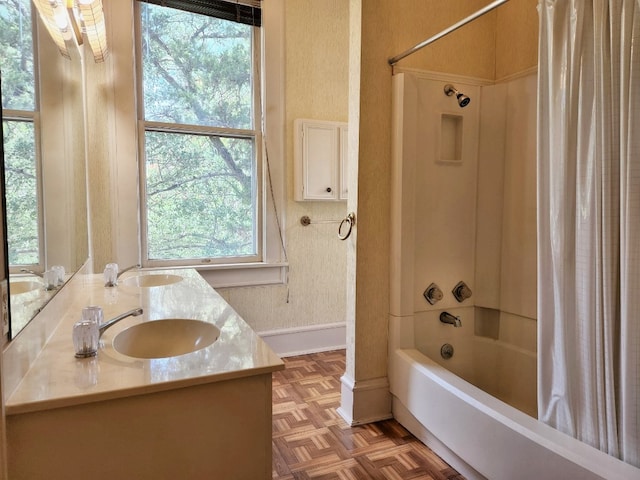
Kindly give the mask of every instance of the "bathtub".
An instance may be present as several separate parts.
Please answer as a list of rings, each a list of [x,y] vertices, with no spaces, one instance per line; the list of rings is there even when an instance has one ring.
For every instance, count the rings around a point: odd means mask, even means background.
[[[488,339],[478,339],[472,336],[450,339],[455,351],[452,363],[440,357],[440,340],[433,342],[415,340],[411,349],[405,332],[404,339],[394,343],[408,348],[391,348],[389,375],[394,417],[410,431],[468,479],[512,480],[567,479],[640,479],[640,470],[584,444],[540,422],[524,412],[532,410],[530,390],[526,389],[515,397],[516,408],[481,389],[449,370],[445,365],[464,375],[470,375],[470,380],[506,398],[506,381],[491,379],[487,372],[495,369],[496,362],[505,363],[507,376],[516,374],[535,364],[535,359],[525,353]],[[392,329],[412,320],[392,317]],[[429,358],[425,353],[433,354],[434,359]]]

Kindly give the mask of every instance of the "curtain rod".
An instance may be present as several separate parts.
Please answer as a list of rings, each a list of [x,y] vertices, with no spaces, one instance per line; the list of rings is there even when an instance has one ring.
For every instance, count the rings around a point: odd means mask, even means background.
[[[479,17],[487,13],[508,1],[509,0],[497,0],[486,6],[453,25],[449,27],[437,34],[420,43],[398,55],[390,58],[388,60],[389,65],[394,66],[399,61],[454,31]]]

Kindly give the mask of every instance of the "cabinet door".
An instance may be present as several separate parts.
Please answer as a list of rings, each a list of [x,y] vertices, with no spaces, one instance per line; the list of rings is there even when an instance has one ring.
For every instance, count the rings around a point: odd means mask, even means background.
[[[302,180],[296,180],[296,200],[337,200],[340,194],[338,182],[339,174],[339,132],[334,122],[327,122],[303,120],[296,120],[296,166],[300,174],[296,176]]]

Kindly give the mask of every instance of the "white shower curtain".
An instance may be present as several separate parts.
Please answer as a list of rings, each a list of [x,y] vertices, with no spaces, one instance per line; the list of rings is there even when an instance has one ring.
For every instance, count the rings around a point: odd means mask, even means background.
[[[640,0],[540,0],[538,7],[540,16],[538,116],[538,361],[539,365],[538,408],[540,420],[595,447],[636,466],[640,464]]]

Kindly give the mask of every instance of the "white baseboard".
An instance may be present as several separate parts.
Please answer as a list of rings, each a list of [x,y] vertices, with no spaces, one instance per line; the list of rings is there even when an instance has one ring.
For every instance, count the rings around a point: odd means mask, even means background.
[[[286,357],[342,349],[346,348],[346,323],[334,323],[330,324],[317,325],[260,332],[258,334],[279,357]]]

